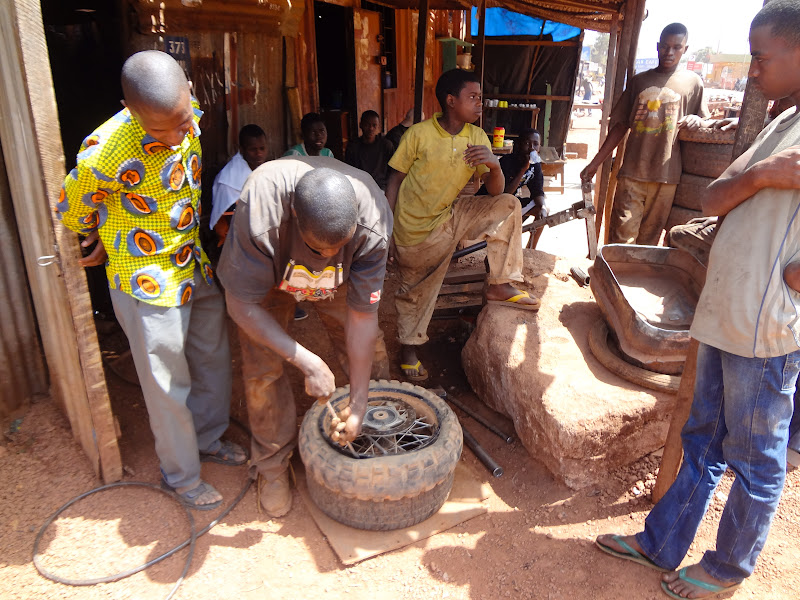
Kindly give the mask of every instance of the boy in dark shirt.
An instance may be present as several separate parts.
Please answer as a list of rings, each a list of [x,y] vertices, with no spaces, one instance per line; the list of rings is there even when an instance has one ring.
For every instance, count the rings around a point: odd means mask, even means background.
[[[394,151],[394,145],[380,133],[381,127],[379,114],[372,110],[367,110],[361,115],[360,126],[362,134],[359,138],[348,143],[345,155],[345,162],[370,174],[381,189],[385,191],[388,175],[388,162]]]
[[[499,161],[505,180],[504,193],[512,194],[519,198],[525,214],[529,214],[537,219],[547,217],[549,213],[543,188],[544,182],[541,164],[541,159],[538,153],[541,146],[540,135],[535,129],[527,128],[521,132],[520,136],[515,141],[512,153],[501,157]],[[534,233],[529,244],[529,248],[535,248],[543,228],[538,228]],[[527,187],[530,197],[519,197],[522,187]],[[489,194],[483,185],[477,195]]]

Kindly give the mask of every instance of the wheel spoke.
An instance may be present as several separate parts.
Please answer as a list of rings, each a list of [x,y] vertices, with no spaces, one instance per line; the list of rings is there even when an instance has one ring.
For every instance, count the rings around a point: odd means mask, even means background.
[[[362,423],[362,434],[351,443],[356,458],[369,458],[408,453],[421,449],[433,441],[438,433],[438,424],[428,422],[428,417],[417,414],[415,407],[400,399],[382,397],[369,401],[366,414]]]

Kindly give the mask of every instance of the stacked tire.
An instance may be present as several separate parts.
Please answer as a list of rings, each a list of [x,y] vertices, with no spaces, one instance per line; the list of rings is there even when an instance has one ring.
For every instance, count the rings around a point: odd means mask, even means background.
[[[712,128],[702,128],[691,131],[683,129],[677,134],[681,145],[682,175],[678,186],[667,226],[667,231],[674,226],[684,224],[691,220],[702,216],[702,204],[708,185],[721,175],[732,161],[733,143],[736,131],[723,131]]]

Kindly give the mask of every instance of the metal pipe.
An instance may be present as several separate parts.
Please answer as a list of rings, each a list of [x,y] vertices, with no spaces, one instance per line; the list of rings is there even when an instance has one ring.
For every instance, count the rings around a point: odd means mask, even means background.
[[[447,400],[452,404],[468,415],[471,418],[481,424],[490,431],[496,434],[507,443],[510,444],[514,441],[513,436],[503,431],[498,427],[480,415],[471,410],[461,402],[449,396]]]
[[[452,258],[456,259],[486,247],[488,242],[482,241],[464,248],[453,253]],[[539,219],[522,228],[522,232],[530,231],[531,227],[535,224],[538,226],[544,226],[546,223],[544,219]],[[532,200],[530,203],[521,209],[521,216],[524,217],[537,206],[535,204]]]
[[[499,477],[503,475],[503,468],[498,465],[486,451],[468,431],[462,426],[463,439],[465,443],[480,461],[484,464],[494,477]]]
[[[577,283],[583,287],[587,287],[590,283],[590,276],[584,271],[579,267],[573,266],[570,270],[570,274]]]

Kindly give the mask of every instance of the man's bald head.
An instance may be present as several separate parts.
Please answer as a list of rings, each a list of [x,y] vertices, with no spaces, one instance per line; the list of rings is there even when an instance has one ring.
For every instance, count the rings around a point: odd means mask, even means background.
[[[338,171],[328,168],[322,167],[313,170],[302,176],[296,186],[293,204],[294,211],[301,232],[308,234],[319,242],[332,246],[336,246],[352,238],[358,217],[358,205],[354,189],[348,178]]]
[[[121,80],[126,105],[161,112],[170,112],[185,102],[189,92],[188,80],[179,64],[169,55],[161,51],[150,50],[135,53],[127,59],[122,67]]]

